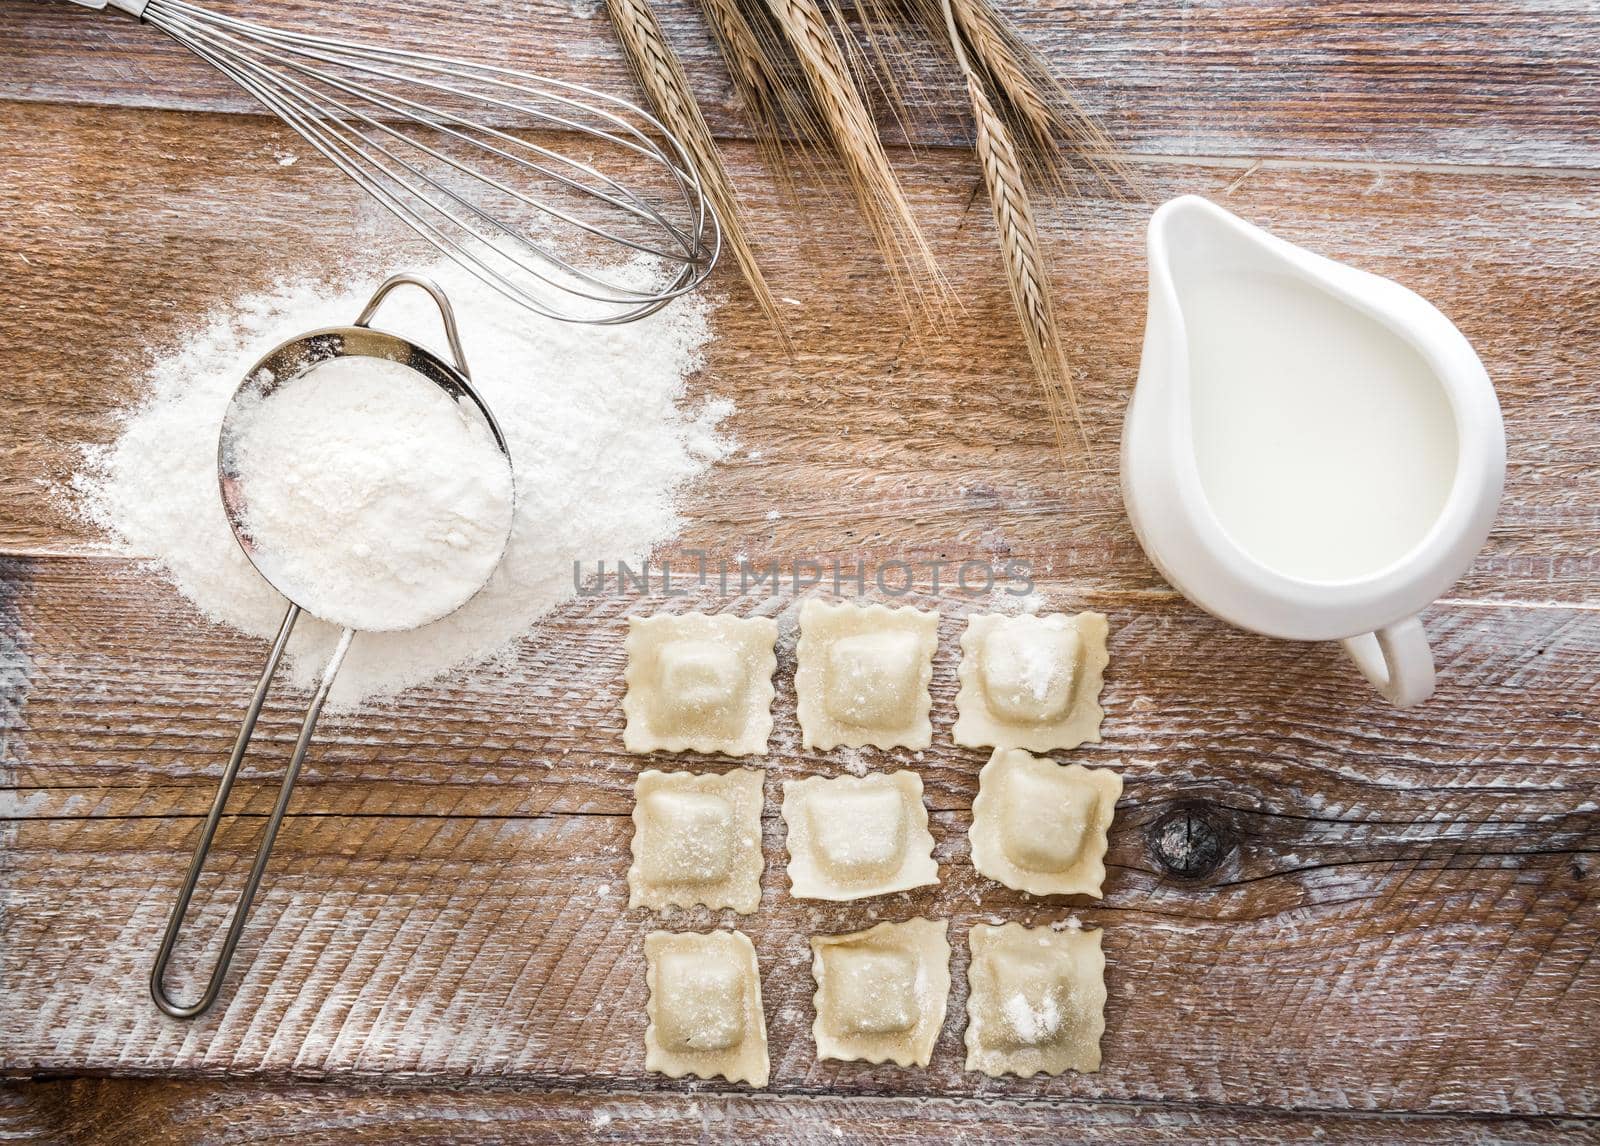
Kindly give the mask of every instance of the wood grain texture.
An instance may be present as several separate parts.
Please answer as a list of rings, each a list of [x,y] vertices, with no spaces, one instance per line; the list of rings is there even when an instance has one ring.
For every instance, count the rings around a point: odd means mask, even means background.
[[[1143,313],[1143,203],[1105,199],[1037,206],[1091,447],[1078,469],[1063,470],[1015,321],[971,157],[938,151],[917,159],[906,182],[965,310],[940,328],[907,329],[884,303],[886,276],[862,233],[786,207],[763,182],[746,197],[777,291],[786,298],[797,357],[786,360],[727,268],[716,340],[695,393],[730,397],[739,409],[729,428],[749,449],[689,501],[686,540],[720,554],[931,559],[982,552],[1023,556],[1088,588],[1161,589],[1124,519],[1115,474],[1121,415],[1136,372]],[[0,210],[16,224],[0,234],[12,298],[0,366],[17,383],[0,392],[0,545],[13,550],[82,551],[97,539],[64,509],[62,494],[82,446],[111,439],[118,410],[138,397],[140,364],[208,308],[284,274],[395,267],[414,255],[401,230],[336,174],[308,158],[286,169],[274,158],[286,134],[265,121],[0,104],[7,131],[0,135]],[[1459,324],[1484,357],[1506,412],[1511,461],[1505,502],[1490,545],[1455,591],[1460,597],[1595,603],[1600,572],[1600,458],[1591,357],[1600,332],[1600,203],[1582,178],[1276,167],[1245,174],[1239,167],[1154,165],[1145,170],[1151,198],[1200,191],[1316,250],[1396,278],[1429,297]],[[753,145],[727,149],[737,178],[756,171]]]
[[[1104,900],[1026,898],[975,876],[964,836],[981,754],[949,745],[960,616],[979,603],[952,590],[914,597],[945,612],[934,682],[935,745],[925,753],[803,754],[793,716],[792,634],[782,643],[760,914],[678,913],[672,926],[739,925],[754,937],[762,960],[776,1094],[644,1073],[642,936],[660,921],[625,908],[631,782],[643,762],[620,752],[621,639],[627,611],[704,606],[792,617],[791,593],[759,590],[725,601],[578,600],[559,610],[503,670],[426,687],[323,727],[221,1006],[193,1025],[161,1019],[144,995],[146,967],[263,648],[202,621],[157,577],[106,549],[62,502],[80,447],[110,440],[147,357],[211,305],[292,271],[335,275],[403,264],[416,248],[289,134],[148,28],[38,0],[9,0],[0,19],[0,248],[10,301],[0,326],[0,869],[0,1075],[136,1075],[20,1083],[0,1091],[0,1137],[57,1142],[581,1140],[907,1142],[1043,1137],[1106,1141],[1593,1141],[1600,1132],[1600,739],[1600,465],[1593,363],[1600,354],[1600,12],[1578,1],[1036,3],[1012,14],[1136,154],[1146,200],[1040,204],[1092,446],[1079,468],[1062,472],[1011,310],[971,157],[940,148],[894,159],[965,309],[939,328],[907,330],[883,302],[885,274],[826,186],[806,183],[797,207],[766,178],[690,0],[657,5],[726,146],[799,350],[786,362],[730,272],[721,274],[712,355],[689,395],[732,397],[741,451],[687,497],[683,535],[659,556],[748,554],[757,561],[1027,559],[1052,606],[1103,608],[1114,623],[1104,743],[1074,755],[1125,772]],[[1411,714],[1384,708],[1331,647],[1275,644],[1218,626],[1173,596],[1143,559],[1123,518],[1115,482],[1118,421],[1138,363],[1148,202],[1189,190],[1209,195],[1291,239],[1414,286],[1458,322],[1483,355],[1504,404],[1512,457],[1505,506],[1489,548],[1427,622],[1442,667],[1441,695]],[[1105,928],[1110,965],[1104,1072],[1049,1080],[991,1080],[960,1070],[968,923],[1064,921]],[[919,912],[953,920],[955,995],[930,1071],[815,1061],[807,936]],[[924,775],[944,883],[878,902],[797,903],[785,891],[778,783],[863,762]],[[451,50],[627,90],[626,70],[596,2],[450,6]],[[178,963],[202,962],[263,822],[299,697],[271,704]],[[444,4],[315,6],[284,0],[272,18],[432,43]],[[917,141],[966,146],[960,88],[924,54],[911,104]]]
[[[1270,642],[1229,628],[1164,595],[1100,596],[1061,576],[1040,583],[1053,606],[1099,608],[1112,618],[1102,743],[1077,750],[1083,760],[1129,767],[1131,791],[1147,772],[1169,798],[1189,796],[1271,814],[1325,812],[1342,820],[1440,818],[1416,838],[1451,830],[1452,821],[1534,820],[1573,811],[1600,781],[1600,751],[1587,731],[1600,709],[1600,611],[1439,605],[1426,616],[1441,668],[1439,703],[1414,712],[1395,711],[1376,697],[1334,647]],[[616,596],[581,599],[557,611],[506,669],[415,690],[356,715],[330,715],[303,773],[297,809],[304,812],[529,816],[548,812],[627,814],[640,758],[621,752],[623,647],[627,613],[706,608],[780,616],[779,666],[769,771],[784,779],[842,766],[849,752],[808,753],[800,748],[793,693],[794,603],[786,594],[721,601],[710,595],[663,602]],[[24,653],[2,780],[28,800],[59,790],[52,814],[191,815],[203,813],[263,657],[262,644],[206,623],[136,565],[109,559],[7,559],[0,568],[16,588],[3,629]],[[935,744],[924,753],[866,751],[864,760],[915,768],[925,779],[932,808],[951,811],[969,805],[984,753],[950,743],[963,614],[990,601],[955,594],[906,598],[944,613],[933,681]],[[301,698],[287,691],[271,701],[261,724],[262,760],[246,769],[251,811],[267,811],[277,763],[296,732]]]
[[[734,923],[753,937],[760,960],[776,1093],[1047,1097],[1241,1104],[1298,1109],[1593,1114],[1600,1088],[1591,1067],[1600,1048],[1589,1014],[1600,980],[1589,950],[1600,915],[1595,852],[1564,848],[1558,825],[1527,825],[1517,839],[1458,840],[1408,859],[1350,858],[1309,845],[1295,853],[1252,839],[1208,882],[1179,887],[1142,869],[1138,798],[1116,824],[1105,901],[1032,899],[977,877],[967,857],[965,812],[932,816],[941,885],[841,906],[791,899],[780,872],[781,820],[765,817],[766,880],[760,912],[746,918],[699,908],[669,917],[678,930]],[[448,817],[297,815],[285,823],[269,883],[255,906],[223,1005],[191,1023],[168,1021],[146,1003],[149,945],[170,902],[199,820],[161,817],[28,820],[5,850],[8,943],[0,958],[5,1071],[494,1078],[587,1089],[686,1089],[643,1070],[644,935],[662,921],[625,908],[628,822],[624,816]],[[985,920],[1055,924],[1071,915],[1105,930],[1108,994],[1103,1070],[1094,1075],[994,1080],[962,1071],[967,926]],[[810,935],[916,915],[951,919],[955,953],[949,1018],[927,1071],[817,1061],[811,1039]],[[229,830],[195,903],[193,940],[180,944],[178,966],[210,956],[254,832]],[[175,970],[172,982],[192,991],[194,975]]]
[[[965,826],[980,754],[948,746],[957,622],[945,622],[935,687],[940,728],[929,752],[871,754],[874,764],[912,766],[927,778],[944,884],[877,902],[825,907],[795,902],[783,891],[781,827],[768,805],[765,896],[758,916],[682,912],[672,926],[740,925],[762,952],[777,1088],[788,1092],[970,1094],[1426,1111],[1594,1113],[1598,1043],[1589,1019],[1600,993],[1587,939],[1600,922],[1598,762],[1592,738],[1600,630],[1594,611],[1458,605],[1430,616],[1448,683],[1435,720],[1404,717],[1371,702],[1330,651],[1266,645],[1200,620],[1169,600],[1116,604],[1105,745],[1083,758],[1121,767],[1129,785],[1112,834],[1107,900],[1031,900],[977,878],[966,860]],[[616,753],[623,600],[559,618],[504,679],[414,693],[389,710],[331,724],[313,756],[222,1008],[194,1024],[171,1024],[144,1003],[145,968],[260,648],[172,617],[152,617],[154,637],[129,639],[147,578],[111,561],[11,559],[6,633],[24,647],[27,679],[9,729],[0,875],[8,940],[0,955],[0,1068],[19,1074],[68,1070],[512,1079],[541,1085],[648,1088],[664,1084],[641,1070],[639,941],[657,920],[625,909],[629,786],[641,760]],[[1106,930],[1112,968],[1105,1072],[1047,1083],[991,1082],[960,1072],[961,987],[930,1073],[814,1062],[806,936],[924,912],[955,920],[1059,921],[1071,911]],[[185,965],[216,932],[269,803],[274,760],[258,759],[201,895]],[[1156,823],[1180,805],[1208,817],[1229,841],[1223,863],[1199,882],[1168,879],[1152,858]],[[793,749],[792,657],[780,668],[777,718],[789,742],[769,763],[770,781],[841,769],[844,753],[805,758]],[[286,700],[262,729],[280,757],[293,723]],[[88,604],[84,619],[42,616],[63,601]],[[1194,665],[1240,666],[1195,684]],[[97,592],[85,572],[114,573]]]
[[[1444,8],[1431,1],[1313,0],[1149,0],[1145,2],[1046,0],[1007,7],[1023,31],[1125,148],[1144,154],[1308,157],[1371,161],[1600,168],[1600,13],[1587,0],[1458,0]],[[255,110],[248,99],[158,34],[126,19],[67,10],[56,0],[9,0],[0,29],[0,97],[200,110]],[[479,60],[542,71],[622,93],[634,88],[601,3],[548,0],[513,6],[460,6],[441,0],[395,5],[328,5],[296,0],[268,4],[221,0],[217,8],[285,25],[323,28],[336,35],[434,48],[441,25],[451,28],[450,51]],[[718,135],[747,137],[750,130],[694,0],[667,0],[655,6]],[[950,62],[911,36],[912,66],[906,72],[916,142],[969,146],[972,134],[960,86]],[[885,107],[882,125],[892,139],[900,131]]]
[[[272,1084],[85,1079],[0,1086],[0,1135],[11,1141],[87,1145],[138,1140],[180,1144],[294,1141],[305,1146],[381,1143],[528,1142],[578,1143],[635,1141],[642,1136],[662,1145],[727,1140],[831,1145],[840,1142],[883,1144],[1003,1141],[1042,1137],[1106,1146],[1156,1146],[1208,1139],[1244,1143],[1437,1143],[1443,1146],[1488,1146],[1509,1141],[1546,1146],[1592,1142],[1592,1126],[1581,1120],[1272,1112],[1240,1109],[1049,1101],[955,1100],[862,1097],[744,1095],[702,1090],[695,1094],[546,1092],[480,1086],[433,1089],[391,1085],[346,1087]]]

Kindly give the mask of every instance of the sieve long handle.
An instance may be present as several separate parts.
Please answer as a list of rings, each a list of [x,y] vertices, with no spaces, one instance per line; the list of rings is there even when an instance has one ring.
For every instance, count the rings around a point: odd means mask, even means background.
[[[342,634],[307,709],[295,748],[247,881],[235,905],[223,946],[203,995],[193,1004],[181,1006],[170,998],[164,984],[165,975],[193,895],[272,682],[301,609],[292,603],[285,615],[241,725],[234,749],[219,783],[218,789],[169,920],[151,973],[150,988],[153,1001],[165,1013],[175,1018],[192,1018],[208,1010],[217,999],[286,810],[287,804],[308,750],[315,725],[355,633],[347,628]]]

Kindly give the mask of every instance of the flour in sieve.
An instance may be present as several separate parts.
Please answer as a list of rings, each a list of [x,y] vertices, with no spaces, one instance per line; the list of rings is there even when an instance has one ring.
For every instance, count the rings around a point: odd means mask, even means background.
[[[470,400],[457,400],[419,372],[399,362],[359,355],[328,359],[265,392],[253,384],[242,392],[230,416],[228,452],[245,534],[251,541],[256,564],[273,584],[315,617],[366,632],[408,629],[438,620],[461,606],[490,578],[512,525],[511,471],[486,421]]]
[[[540,618],[573,594],[572,561],[637,560],[680,528],[675,499],[685,486],[732,449],[716,427],[733,407],[720,399],[689,409],[684,389],[709,337],[705,302],[693,296],[676,301],[651,318],[618,326],[572,326],[537,317],[447,264],[426,271],[452,296],[475,385],[505,431],[515,470],[517,509],[506,554],[485,589],[447,619],[410,632],[362,633],[352,646],[329,701],[332,708],[346,708],[506,654]],[[82,513],[117,537],[125,551],[151,560],[206,616],[261,638],[275,634],[285,606],[244,558],[229,530],[217,491],[216,442],[224,408],[243,375],[274,345],[318,327],[349,324],[379,281],[376,276],[347,290],[305,279],[233,301],[206,318],[174,349],[155,358],[146,378],[146,401],[125,415],[116,442],[91,450],[73,483]],[[437,314],[421,292],[398,292],[385,303],[373,324],[435,348],[443,341]],[[337,637],[336,628],[303,619],[289,648],[294,683],[310,686]]]

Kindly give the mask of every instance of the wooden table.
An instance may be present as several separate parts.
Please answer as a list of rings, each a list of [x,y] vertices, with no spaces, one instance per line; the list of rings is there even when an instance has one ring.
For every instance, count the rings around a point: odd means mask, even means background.
[[[1129,151],[1148,200],[1199,191],[1293,240],[1415,286],[1461,325],[1497,381],[1511,445],[1506,499],[1491,543],[1453,593],[1427,612],[1443,682],[1431,704],[1405,713],[1380,704],[1333,647],[1274,643],[1222,628],[1173,595],[1142,557],[1119,507],[1115,451],[1142,330],[1144,200],[1097,197],[1047,205],[1042,223],[1070,328],[1093,449],[1064,472],[1013,325],[953,83],[933,79],[897,163],[966,310],[941,329],[910,329],[881,303],[884,275],[830,187],[805,186],[801,211],[766,179],[691,4],[662,7],[742,183],[800,351],[785,361],[731,272],[720,275],[715,346],[691,396],[730,396],[742,451],[691,492],[680,546],[771,559],[1030,559],[1053,605],[1104,609],[1114,624],[1104,743],[1076,758],[1124,770],[1105,900],[1035,901],[975,878],[963,834],[982,754],[949,745],[962,596],[942,595],[933,750],[875,762],[915,767],[926,781],[944,884],[883,902],[803,907],[785,894],[775,782],[840,767],[795,747],[791,654],[780,667],[761,913],[745,919],[699,912],[678,926],[738,923],[759,949],[774,1063],[768,1092],[644,1072],[642,936],[659,921],[624,906],[632,780],[642,762],[620,752],[621,635],[630,600],[575,603],[526,641],[515,667],[328,722],[308,766],[221,1006],[192,1024],[163,1019],[145,996],[147,965],[263,648],[213,625],[71,515],[61,497],[81,446],[113,437],[117,411],[138,397],[141,354],[229,295],[400,237],[322,162],[276,163],[295,140],[174,46],[128,22],[37,0],[11,0],[0,14],[0,1063],[0,1136],[57,1141],[581,1139],[931,1140],[1035,1135],[1137,1143],[1191,1138],[1595,1141],[1600,1123],[1600,454],[1600,12],[1590,0],[1038,2],[1017,15]],[[1109,996],[1101,1073],[998,1082],[961,1071],[966,926],[983,919],[1054,922],[1072,913],[1105,931]],[[923,912],[951,919],[956,950],[950,1014],[929,1070],[815,1061],[807,935]],[[331,6],[284,0],[236,9],[401,42],[435,43],[446,19],[456,51],[629,91],[627,74],[596,0],[456,6],[439,0]],[[201,899],[200,933],[213,932],[270,805],[278,763],[252,764]],[[1174,814],[1221,845],[1209,858],[1159,845]],[[280,755],[293,728],[294,697],[271,705],[262,730]]]

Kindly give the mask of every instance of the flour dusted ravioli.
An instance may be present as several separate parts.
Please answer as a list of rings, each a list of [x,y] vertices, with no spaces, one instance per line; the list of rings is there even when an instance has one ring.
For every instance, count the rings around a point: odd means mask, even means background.
[[[966,1069],[998,1077],[1007,1073],[1027,1077],[1040,1073],[1057,1075],[1067,1070],[1097,1072],[1101,1061],[1099,1042],[1104,1030],[1104,963],[1100,931],[1057,931],[1008,923],[1001,926],[976,925],[969,932],[970,951]]]
[[[873,1063],[892,1061],[901,1066],[927,1066],[944,1021],[950,985],[948,923],[920,918],[898,923],[885,922],[855,934],[812,936],[816,1018],[813,1027],[819,1059],[861,1060]]]
[[[909,771],[860,777],[814,778],[785,782],[782,815],[787,827],[788,871],[793,895],[801,899],[854,900],[939,882],[920,777]]]
[[[649,996],[646,1036],[646,1069],[678,1078],[688,1075],[707,1079],[719,1076],[763,1088],[769,1080],[769,1062],[758,966],[752,942],[742,932],[680,933],[656,931],[644,938]]]
[[[770,708],[774,693],[776,622],[769,617],[740,618],[729,615],[686,614],[628,618],[624,745],[629,752],[692,751],[740,756],[764,754],[772,726]]]
[[[969,835],[973,864],[979,873],[1015,889],[1038,895],[1073,894],[1102,895],[1107,832],[1123,785],[1119,774],[1109,769],[1087,769],[1076,764],[1064,766],[1017,749],[997,749],[979,774],[979,792],[973,804]]]
[[[959,745],[1025,748],[1036,751],[1073,748],[1087,741],[1098,742],[1103,710],[1098,700],[1108,659],[1106,644],[1109,626],[1103,614],[1088,611],[1071,617],[1061,614],[1011,616],[988,614],[970,616],[963,636],[957,702],[958,717],[951,734]]]
[[[635,784],[633,862],[628,871],[629,907],[706,906],[750,914],[759,907],[764,860],[761,843],[763,773],[752,769],[738,769],[722,775],[648,770],[641,774]]]
[[[938,614],[910,608],[890,609],[884,606],[830,605],[814,599],[806,601],[801,610],[795,686],[804,747],[826,750],[838,746],[860,746],[926,748],[932,743],[929,685],[937,639]]]

